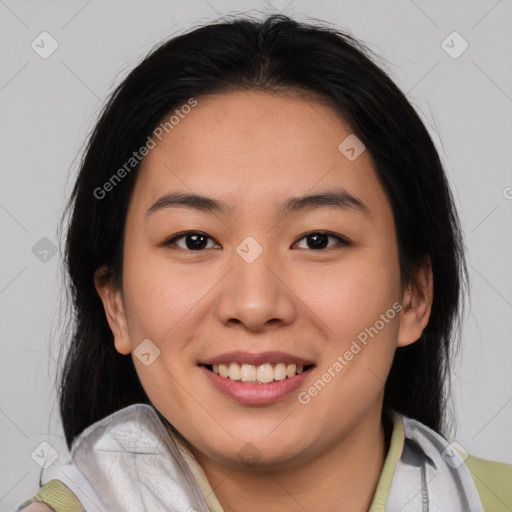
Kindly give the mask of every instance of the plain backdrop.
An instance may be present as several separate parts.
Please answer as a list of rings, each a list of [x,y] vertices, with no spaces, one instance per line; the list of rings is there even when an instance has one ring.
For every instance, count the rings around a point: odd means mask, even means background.
[[[463,328],[463,350],[454,371],[454,399],[457,423],[451,437],[469,452],[480,457],[512,463],[512,322],[512,143],[512,0],[453,1],[396,0],[388,1],[298,1],[250,2],[238,0],[138,1],[30,1],[0,0],[0,112],[1,169],[0,184],[1,267],[0,272],[1,352],[0,367],[0,510],[10,511],[38,490],[39,467],[31,454],[40,453],[42,441],[51,445],[62,459],[67,456],[56,405],[54,382],[60,338],[61,262],[56,227],[71,187],[80,150],[108,94],[154,45],[165,38],[228,14],[249,12],[259,16],[282,11],[305,21],[314,17],[346,30],[365,42],[384,59],[386,68],[420,113],[434,139],[445,164],[463,222],[472,288],[472,299]]]

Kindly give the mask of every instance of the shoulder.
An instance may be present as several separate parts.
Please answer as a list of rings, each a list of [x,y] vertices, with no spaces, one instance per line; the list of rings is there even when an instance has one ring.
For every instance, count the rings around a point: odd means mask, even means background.
[[[76,496],[64,483],[56,479],[52,479],[40,488],[37,494],[31,499],[26,501],[18,508],[16,512],[20,511],[29,512],[85,512],[84,508]]]
[[[500,462],[480,458],[470,454],[456,442],[450,442],[439,433],[416,420],[395,411],[395,419],[400,418],[404,429],[404,441],[412,442],[415,447],[420,449],[435,470],[436,474],[440,474],[444,477],[440,480],[433,479],[431,483],[433,490],[437,485],[440,496],[444,496],[446,488],[450,488],[453,492],[453,501],[463,488],[467,499],[474,503],[480,502],[480,506],[474,509],[487,512],[502,512],[506,510],[512,510],[512,465]]]
[[[512,505],[512,465],[495,461],[483,459],[470,455],[468,455],[465,462],[473,478],[479,494],[487,512],[499,512]]]

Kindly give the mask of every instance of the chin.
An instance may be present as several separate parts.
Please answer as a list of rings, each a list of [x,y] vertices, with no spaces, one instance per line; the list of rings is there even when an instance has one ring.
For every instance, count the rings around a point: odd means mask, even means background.
[[[273,470],[284,470],[292,468],[304,462],[304,447],[296,444],[289,446],[291,440],[287,439],[286,445],[283,444],[284,440],[273,440],[269,444],[268,439],[264,439],[257,440],[253,438],[250,440],[238,440],[236,443],[230,442],[228,446],[221,446],[209,447],[207,452],[210,452],[210,457],[227,466],[239,469],[256,470],[266,471]]]

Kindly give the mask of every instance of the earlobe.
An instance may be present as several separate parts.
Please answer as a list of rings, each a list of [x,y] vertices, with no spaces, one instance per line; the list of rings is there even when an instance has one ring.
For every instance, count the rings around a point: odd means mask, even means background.
[[[115,347],[118,352],[124,355],[130,354],[130,346],[127,325],[121,290],[115,286],[108,273],[108,269],[104,266],[97,269],[94,275],[94,282],[96,290],[103,304],[106,317],[114,338]]]
[[[402,304],[403,308],[401,312],[400,323],[397,345],[400,347],[410,345],[419,339],[429,321],[433,299],[433,274],[430,259],[420,265],[405,290]]]

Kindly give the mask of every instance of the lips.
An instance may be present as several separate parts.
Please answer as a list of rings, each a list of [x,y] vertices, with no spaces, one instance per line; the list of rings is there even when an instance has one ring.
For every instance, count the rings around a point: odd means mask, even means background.
[[[263,352],[257,354],[237,351],[222,354],[205,360],[199,363],[199,366],[216,388],[241,403],[257,405],[262,404],[269,404],[286,397],[293,391],[298,388],[308,376],[315,365],[309,360],[288,353],[276,351]]]

